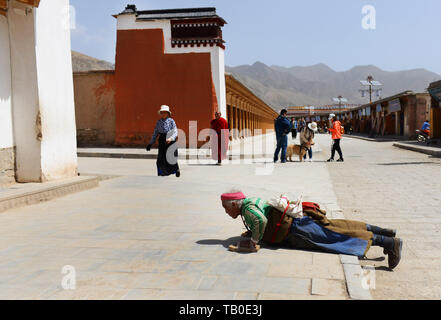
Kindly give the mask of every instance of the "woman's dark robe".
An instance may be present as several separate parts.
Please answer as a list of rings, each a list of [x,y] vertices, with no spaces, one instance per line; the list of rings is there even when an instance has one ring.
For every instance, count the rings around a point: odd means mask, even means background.
[[[215,119],[211,121],[211,128],[217,133],[217,137],[212,135],[211,140],[212,158],[217,161],[225,159],[228,150],[229,140],[229,133],[228,122],[223,118],[218,118],[220,119]]]

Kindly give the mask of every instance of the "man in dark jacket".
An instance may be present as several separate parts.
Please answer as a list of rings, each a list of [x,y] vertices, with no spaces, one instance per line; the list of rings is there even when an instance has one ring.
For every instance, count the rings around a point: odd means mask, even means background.
[[[280,116],[276,119],[275,123],[275,127],[277,142],[277,147],[274,156],[274,162],[277,162],[280,151],[282,151],[281,156],[281,162],[286,164],[286,153],[288,145],[288,134],[292,128],[292,124],[286,116],[288,112],[284,109],[280,112]]]

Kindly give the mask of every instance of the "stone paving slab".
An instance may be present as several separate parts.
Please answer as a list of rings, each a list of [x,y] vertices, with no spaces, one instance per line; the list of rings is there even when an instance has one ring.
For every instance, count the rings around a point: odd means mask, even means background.
[[[375,267],[376,286],[371,291],[373,298],[378,300],[391,299],[410,299],[435,300],[441,297],[440,275],[441,265],[441,205],[441,169],[441,159],[419,153],[393,147],[393,143],[378,143],[352,139],[344,139],[341,146],[346,159],[343,165],[332,164],[328,165],[339,204],[348,219],[360,220],[377,226],[398,229],[398,236],[404,240],[401,263],[391,272],[387,267],[387,258],[380,247],[374,247],[367,253],[367,259],[361,261],[362,267]]]
[[[292,197],[302,194],[304,201],[314,201],[322,204],[331,217],[340,213],[323,153],[314,152],[315,162],[276,164],[270,174],[257,175],[260,164],[230,164],[220,167],[182,165],[182,177],[156,177],[156,169],[154,160],[80,158],[80,173],[114,175],[120,177],[100,182],[100,187],[47,202],[9,210],[0,216],[0,280],[0,299],[171,299],[349,299],[345,284],[347,280],[339,255],[287,249],[263,247],[257,254],[238,254],[227,251],[228,245],[239,241],[244,228],[241,222],[233,220],[226,215],[219,200],[219,194],[239,185],[248,196],[259,196],[265,199],[286,192]],[[64,290],[60,284],[64,276],[61,271],[64,266],[74,266],[76,274],[76,290]]]

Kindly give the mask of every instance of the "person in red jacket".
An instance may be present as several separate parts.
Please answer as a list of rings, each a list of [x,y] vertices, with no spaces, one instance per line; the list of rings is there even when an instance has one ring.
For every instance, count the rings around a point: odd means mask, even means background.
[[[212,153],[212,158],[217,161],[217,165],[221,165],[222,160],[226,159],[226,155],[228,150],[229,140],[229,126],[227,120],[221,117],[221,112],[215,112],[215,119],[211,121],[211,129],[217,133],[211,137]]]
[[[333,122],[330,125],[329,131],[332,135],[332,141],[333,139],[331,158],[326,161],[330,162],[334,161],[335,152],[337,151],[340,158],[336,161],[339,162],[344,162],[342,151],[340,146],[340,142],[342,137],[341,129],[341,125],[340,121],[337,120],[335,114],[331,114],[328,119]]]

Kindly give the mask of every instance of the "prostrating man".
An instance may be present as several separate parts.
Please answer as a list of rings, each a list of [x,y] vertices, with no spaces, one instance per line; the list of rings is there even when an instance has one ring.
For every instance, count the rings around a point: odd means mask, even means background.
[[[331,158],[328,159],[327,162],[333,162],[334,160],[335,152],[337,151],[340,158],[336,161],[339,162],[344,162],[343,154],[342,153],[340,144],[342,137],[341,129],[341,125],[340,121],[338,121],[335,114],[330,114],[329,118],[330,124],[329,132],[332,134],[332,139],[333,141],[331,154]]]
[[[283,109],[280,114],[280,116],[276,119],[275,123],[275,127],[277,142],[277,147],[275,151],[274,158],[274,162],[278,161],[279,154],[281,150],[281,162],[286,164],[286,153],[288,145],[288,135],[292,128],[292,124],[291,123],[286,116],[288,112],[286,109]]]
[[[388,255],[389,268],[393,269],[400,263],[403,241],[396,237],[396,230],[386,229],[360,222],[350,220],[328,219],[324,210],[314,203],[303,203],[303,218],[292,218],[287,216],[278,209],[274,208],[261,198],[247,198],[241,191],[233,191],[221,195],[222,205],[228,215],[235,220],[240,215],[248,231],[241,236],[250,238],[228,248],[232,252],[258,252],[260,248],[259,241],[269,242],[273,245],[287,246],[294,249],[307,250],[317,250],[326,252],[364,257],[371,246],[379,246],[384,248],[384,254]]]
[[[216,136],[211,136],[212,159],[217,160],[217,165],[221,165],[222,161],[226,158],[229,142],[229,128],[227,120],[221,117],[221,112],[215,112],[215,119],[211,121],[211,129],[216,132]]]

